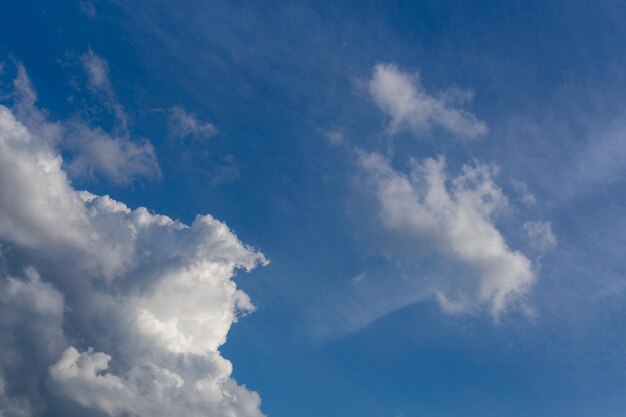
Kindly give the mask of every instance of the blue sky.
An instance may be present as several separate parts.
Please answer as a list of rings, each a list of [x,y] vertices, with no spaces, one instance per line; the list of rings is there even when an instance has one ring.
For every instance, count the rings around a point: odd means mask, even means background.
[[[4,158],[0,158],[0,225],[3,331],[10,341],[0,345],[0,411],[12,415],[156,415],[146,403],[157,401],[164,413],[222,416],[358,416],[362,417],[463,416],[622,416],[626,407],[625,247],[626,214],[626,8],[619,2],[538,1],[254,2],[103,1],[3,3],[0,15],[0,123]],[[196,269],[215,283],[178,293],[174,281]],[[185,383],[155,397],[150,387],[164,375],[178,375]],[[50,336],[36,325],[38,315],[45,314],[59,330],[45,352],[38,350]],[[191,392],[204,368],[219,394]],[[93,375],[69,372],[100,360],[107,354],[111,359]],[[149,212],[125,212],[104,198],[88,197],[75,191],[84,190]],[[33,139],[23,146],[11,139],[20,135],[21,125]],[[29,299],[54,301],[43,314]],[[195,323],[168,333],[179,319]],[[156,212],[181,222],[168,224]],[[195,221],[197,215],[211,214],[210,220]],[[125,306],[135,321],[124,321]]]

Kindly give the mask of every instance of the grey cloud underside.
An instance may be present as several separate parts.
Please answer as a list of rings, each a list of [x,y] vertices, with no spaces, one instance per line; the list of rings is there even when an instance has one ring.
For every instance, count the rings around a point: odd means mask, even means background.
[[[261,416],[259,395],[232,380],[232,364],[220,355],[219,348],[225,341],[230,328],[240,315],[254,310],[249,297],[237,287],[232,279],[237,270],[250,270],[266,261],[263,255],[242,244],[228,227],[210,216],[200,216],[189,226],[141,208],[132,210],[114,199],[74,190],[63,168],[63,161],[51,145],[50,141],[18,121],[10,109],[0,105],[0,235],[1,253],[0,330],[4,336],[0,341],[0,408],[4,416],[106,415],[111,416]]]

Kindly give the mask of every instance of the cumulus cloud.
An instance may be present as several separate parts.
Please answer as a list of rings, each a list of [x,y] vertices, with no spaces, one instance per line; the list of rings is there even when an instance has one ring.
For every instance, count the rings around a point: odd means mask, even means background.
[[[0,373],[0,406],[4,415],[63,416],[170,416],[261,417],[260,396],[232,379],[232,364],[220,355],[219,347],[225,343],[231,325],[254,308],[247,294],[237,288],[233,278],[238,270],[248,271],[267,262],[262,254],[243,244],[227,226],[209,215],[198,216],[190,226],[144,209],[131,209],[119,201],[74,189],[63,168],[63,160],[50,143],[18,120],[12,110],[0,104],[0,219],[1,275],[0,282]]]
[[[458,276],[445,283],[442,276],[441,288],[435,288],[436,297],[444,311],[457,313],[475,310],[481,306],[488,306],[493,316],[497,319],[509,305],[532,288],[536,278],[530,261],[520,252],[510,249],[494,223],[494,216],[507,205],[507,198],[493,180],[494,169],[486,165],[466,165],[457,177],[446,174],[444,158],[413,161],[410,174],[398,173],[382,155],[361,153],[360,164],[365,173],[368,186],[372,188],[379,209],[378,216],[385,230],[421,251],[413,256],[425,256],[424,250],[442,259],[459,265]]]
[[[390,118],[389,130],[393,133],[407,128],[418,135],[422,134],[435,127],[442,128],[462,137],[475,138],[484,135],[488,132],[487,126],[474,115],[462,109],[452,106],[457,103],[469,100],[473,97],[471,93],[455,89],[450,90],[437,97],[426,92],[420,82],[419,73],[412,74],[401,71],[395,64],[380,64],[375,66],[368,87],[371,97],[382,112]]]
[[[523,228],[530,242],[538,249],[542,251],[546,251],[555,248],[557,244],[557,240],[552,230],[551,222],[545,222],[537,221],[535,222],[529,221],[524,224]]]
[[[102,91],[107,95],[111,95],[110,99],[116,111],[121,112],[122,127],[114,135],[101,129],[92,127],[80,119],[72,119],[62,122],[49,122],[47,113],[36,106],[37,94],[22,64],[17,63],[17,75],[14,81],[12,110],[17,119],[39,138],[53,146],[57,146],[68,152],[67,164],[70,175],[77,178],[89,179],[100,175],[119,185],[127,185],[140,178],[151,179],[158,178],[161,174],[154,148],[147,139],[131,139],[126,128],[126,116],[113,93],[108,79],[106,63],[89,50],[87,62],[90,69],[89,86],[95,90]]]
[[[208,138],[214,136],[217,132],[217,130],[213,124],[199,120],[195,114],[189,113],[179,106],[176,106],[169,110],[169,121],[168,126],[170,134],[175,138],[182,139],[189,137],[198,138]]]

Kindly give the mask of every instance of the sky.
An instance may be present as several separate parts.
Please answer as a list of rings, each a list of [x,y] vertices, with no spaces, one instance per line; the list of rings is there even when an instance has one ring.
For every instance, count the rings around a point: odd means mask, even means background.
[[[144,416],[277,417],[357,417],[623,416],[626,411],[626,45],[626,6],[618,1],[311,1],[123,1],[111,0],[0,2],[0,417]]]

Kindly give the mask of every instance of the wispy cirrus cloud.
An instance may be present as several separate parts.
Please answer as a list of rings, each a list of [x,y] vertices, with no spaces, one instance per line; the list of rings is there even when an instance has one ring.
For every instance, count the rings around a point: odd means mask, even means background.
[[[213,136],[217,133],[217,129],[212,123],[199,120],[196,114],[188,112],[178,105],[169,110],[168,115],[168,127],[170,135],[178,139],[182,139],[190,137],[195,138],[209,138]]]
[[[81,63],[87,76],[87,86],[91,93],[107,107],[115,117],[123,133],[128,133],[128,117],[124,108],[117,98],[109,77],[109,67],[107,61],[95,53],[90,47],[87,52],[81,56]]]

